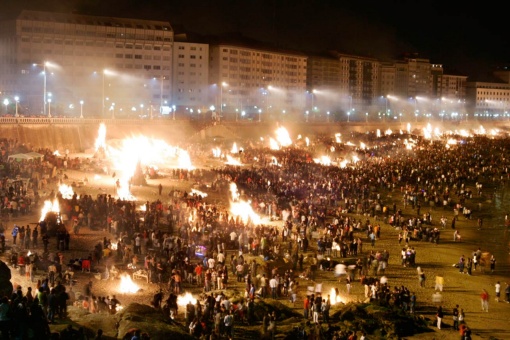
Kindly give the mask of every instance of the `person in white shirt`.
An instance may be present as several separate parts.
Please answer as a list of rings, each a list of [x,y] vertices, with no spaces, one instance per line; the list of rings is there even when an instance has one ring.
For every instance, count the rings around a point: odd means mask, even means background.
[[[271,289],[272,298],[275,299],[277,299],[277,295],[278,281],[275,276],[269,281],[269,285]]]
[[[225,262],[225,254],[224,256],[223,252],[219,252],[217,256],[217,260],[218,264],[219,264],[223,265]]]
[[[215,262],[214,258],[210,257],[212,258],[209,258],[207,262],[208,262],[208,267],[209,269],[213,269],[215,268],[215,264],[216,260]]]

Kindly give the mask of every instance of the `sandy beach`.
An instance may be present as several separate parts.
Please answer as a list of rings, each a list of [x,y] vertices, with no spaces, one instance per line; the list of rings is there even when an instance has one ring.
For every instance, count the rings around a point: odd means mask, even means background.
[[[453,210],[433,207],[421,207],[421,214],[430,211],[434,227],[441,228],[439,221],[443,215],[449,220],[445,228],[441,230],[441,237],[438,244],[424,241],[412,241],[408,244],[416,249],[416,262],[424,271],[426,275],[425,287],[420,287],[415,267],[402,267],[400,259],[400,251],[403,245],[398,243],[398,230],[387,224],[381,222],[381,236],[372,248],[365,234],[358,235],[364,240],[363,250],[364,254],[371,250],[387,250],[390,254],[389,265],[385,274],[391,286],[405,286],[417,295],[416,313],[430,319],[433,325],[438,304],[433,302],[435,276],[444,276],[444,287],[441,304],[445,312],[444,325],[440,331],[431,325],[434,332],[416,335],[408,339],[460,339],[459,333],[452,328],[452,308],[457,304],[465,310],[465,322],[472,330],[472,339],[510,339],[510,332],[507,327],[510,313],[510,304],[504,302],[506,282],[510,283],[509,270],[508,231],[504,226],[504,209],[508,208],[508,187],[498,189],[490,199],[480,199],[479,210],[474,210],[471,220],[460,215],[456,225],[462,236],[461,242],[454,242],[450,223],[453,217]],[[155,180],[148,180],[148,186],[132,187],[132,192],[141,204],[146,201],[160,199],[164,202],[169,202],[168,192],[173,189],[189,190],[194,183],[163,178]],[[478,247],[495,255],[497,260],[496,269],[492,274],[488,269],[483,273],[479,270],[473,271],[472,275],[461,274],[455,266],[461,255],[470,256]],[[70,251],[65,252],[66,259],[86,257],[94,245],[106,237],[113,238],[102,231],[94,231],[82,228],[79,235],[72,235]],[[114,193],[114,181],[106,176],[96,181],[92,180],[93,174],[72,170],[66,171],[68,178],[65,182],[69,184],[79,181],[86,177],[90,179],[88,185],[75,189],[76,194]],[[353,283],[351,294],[347,296],[345,282],[339,282],[332,272],[320,271],[317,277],[315,283],[322,283],[324,291],[328,292],[332,288],[338,288],[345,301],[364,301],[364,287],[358,282]],[[107,295],[115,294],[118,282],[95,280],[92,273],[76,273],[75,277],[77,282],[72,291],[81,292],[88,280],[94,280],[94,289]],[[119,298],[125,306],[131,302],[139,302],[148,304],[158,286],[137,279],[136,283],[144,290],[134,295],[123,295]],[[30,215],[2,221],[6,229],[8,248],[11,242],[10,232],[14,223],[21,225],[38,221],[40,210],[35,208]],[[405,217],[415,216],[417,212],[409,206],[403,208],[400,191],[393,191],[383,200],[389,205],[395,202]],[[306,286],[313,283],[301,279],[298,301],[293,308],[286,299],[281,302],[301,313]],[[486,289],[490,295],[490,303],[489,312],[482,312],[480,298],[481,289]],[[13,285],[36,286],[13,269]],[[501,302],[495,302],[494,286],[497,281],[501,282],[502,292]],[[185,285],[184,290],[197,294],[201,293],[201,288]],[[477,227],[477,216],[487,216],[481,231]],[[206,199],[228,202],[228,197],[222,198],[216,194]],[[163,194],[159,197],[157,187],[161,183],[163,187]],[[369,217],[352,214],[352,217],[364,220]],[[242,285],[237,283],[231,278],[232,284],[241,289]],[[7,262],[6,254],[2,254],[3,260]],[[312,251],[317,245],[312,241]],[[42,248],[33,249],[42,253]],[[50,250],[56,248],[50,244]],[[500,208],[494,207],[497,202]],[[45,273],[38,272],[40,277]]]

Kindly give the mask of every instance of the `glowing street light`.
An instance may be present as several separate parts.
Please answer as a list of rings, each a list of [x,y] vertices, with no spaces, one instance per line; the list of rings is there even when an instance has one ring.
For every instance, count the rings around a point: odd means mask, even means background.
[[[51,105],[52,99],[50,98],[47,99],[48,105],[48,118],[49,118],[53,117],[51,115]]]
[[[48,94],[47,91],[47,68],[55,66],[55,65],[47,61],[46,61],[41,64],[34,63],[33,66],[42,66],[43,68],[43,114],[46,115],[46,107]]]
[[[110,75],[111,75],[115,74],[107,69],[103,69],[102,74],[102,115],[104,118],[105,110],[105,99],[106,101],[105,92],[105,76]]]
[[[19,96],[16,96],[14,97],[15,101],[15,117],[19,117],[18,110],[19,98],[20,100]]]
[[[80,100],[80,118],[83,118],[83,107],[84,101],[82,100]]]

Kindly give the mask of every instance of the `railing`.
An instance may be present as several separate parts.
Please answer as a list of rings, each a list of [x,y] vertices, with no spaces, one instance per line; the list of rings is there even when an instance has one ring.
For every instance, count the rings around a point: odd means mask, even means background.
[[[65,118],[57,117],[53,118],[45,117],[0,117],[0,124],[46,124],[44,125],[53,124],[97,124],[101,123],[110,124],[127,124],[125,125],[134,124],[138,125],[141,124],[155,124],[159,125],[164,123],[169,125],[178,123],[178,120],[166,119],[111,119],[89,118]]]

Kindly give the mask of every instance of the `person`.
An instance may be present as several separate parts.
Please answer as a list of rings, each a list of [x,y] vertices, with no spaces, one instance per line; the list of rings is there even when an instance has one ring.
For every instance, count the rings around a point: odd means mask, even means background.
[[[490,266],[491,274],[494,273],[495,268],[496,260],[494,256],[495,255],[491,255],[490,260]]]
[[[489,295],[486,289],[483,289],[481,294],[480,294],[482,309],[482,311],[484,311],[488,312],[489,304]]]
[[[510,303],[510,285],[507,281],[505,291],[506,298],[506,302],[509,303]]]
[[[422,267],[417,267],[417,271],[419,278],[420,287],[425,287],[425,279],[426,279],[424,271],[420,268]]]
[[[500,281],[496,281],[498,282],[495,285],[495,297],[496,295],[495,301],[498,302],[500,301],[501,286]]]
[[[163,188],[162,184],[160,183],[158,186],[158,192],[159,196],[161,196]]]
[[[453,326],[454,330],[459,330],[459,305],[457,305],[453,308],[452,312],[453,320]]]
[[[444,279],[443,276],[439,275],[437,275],[435,279],[435,290],[438,291],[442,292],[443,290]]]
[[[439,330],[441,329],[442,321],[444,314],[442,306],[439,306],[437,310],[436,316],[437,318],[437,327]]]
[[[103,331],[102,329],[98,329],[96,335],[95,334],[94,340],[102,340],[103,338]]]
[[[225,316],[223,321],[224,323],[225,329],[225,333],[228,339],[233,339],[233,327],[234,319],[232,314],[230,310],[228,310],[226,315]]]
[[[134,334],[131,338],[130,340],[141,340],[141,331],[138,329],[137,328],[134,332]]]

